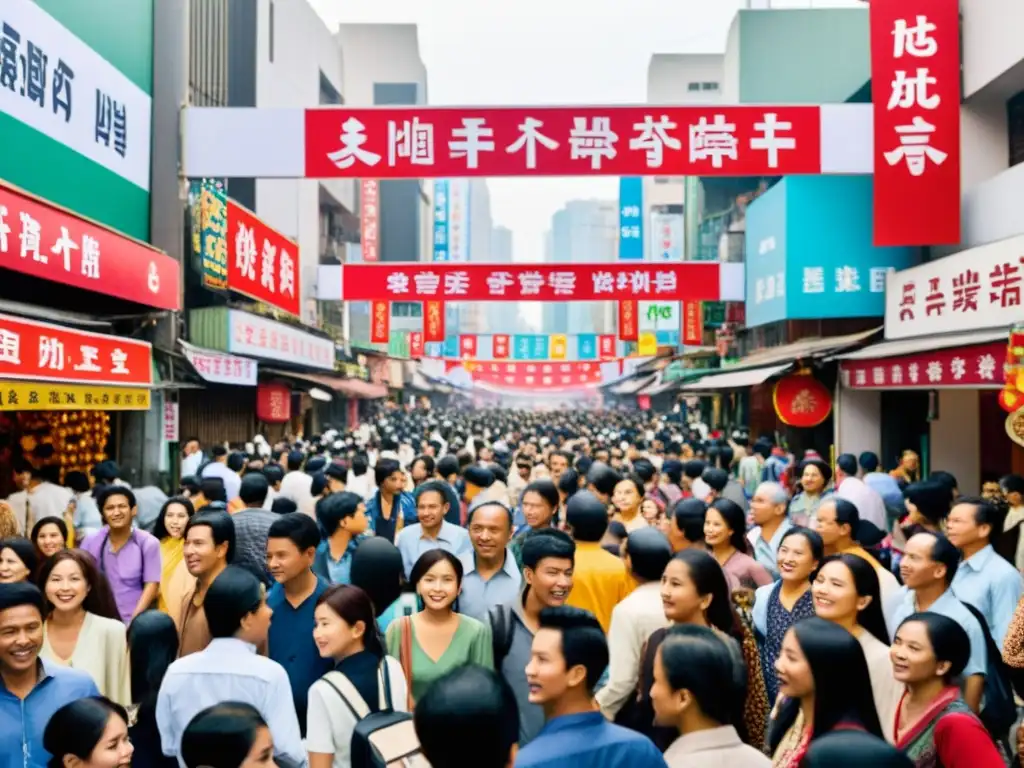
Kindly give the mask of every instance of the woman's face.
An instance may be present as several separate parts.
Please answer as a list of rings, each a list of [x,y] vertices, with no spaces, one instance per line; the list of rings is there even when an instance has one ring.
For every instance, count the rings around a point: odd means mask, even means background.
[[[91,589],[78,563],[70,559],[65,559],[55,565],[50,574],[44,587],[47,598],[57,611],[75,611],[80,607]]]
[[[66,544],[65,539],[57,525],[54,523],[46,523],[38,530],[36,538],[36,545],[40,552],[44,557],[48,557],[65,548]]]
[[[273,756],[273,742],[269,729],[265,726],[261,726],[257,731],[252,745],[245,759],[238,768],[278,768]]]
[[[808,541],[804,535],[795,534],[784,538],[779,547],[776,560],[778,569],[782,580],[799,583],[806,582],[817,564]]]
[[[779,683],[779,692],[789,698],[799,699],[814,693],[814,681],[810,666],[797,639],[796,632],[791,627],[784,636],[779,656],[774,665]]]
[[[801,477],[801,486],[806,493],[813,494],[819,494],[824,488],[825,484],[825,480],[819,468],[812,464],[810,464],[805,467]]]
[[[554,511],[543,497],[538,493],[531,491],[524,494],[521,504],[521,508],[528,526],[532,529],[548,525],[553,515]]]
[[[87,761],[83,761],[82,765],[92,768],[126,768],[130,766],[134,748],[129,738],[127,724],[118,714],[110,714],[105,729]]]
[[[626,479],[620,481],[615,487],[612,498],[612,502],[616,509],[621,512],[636,511],[640,505],[642,498],[635,485],[631,480]]]
[[[660,512],[657,504],[651,499],[644,499],[641,504],[640,511],[645,520],[651,525],[655,525],[658,519]]]
[[[441,560],[433,565],[424,575],[417,585],[417,592],[427,609],[437,611],[450,609],[458,596],[460,588],[455,570],[451,563],[446,560]]]
[[[700,596],[690,574],[689,567],[682,560],[672,559],[664,571],[661,581],[661,597],[666,618],[677,623],[687,623],[704,614],[711,602],[711,595]]]
[[[25,581],[30,577],[30,570],[19,557],[12,548],[5,548],[0,551],[0,583],[13,583]]]
[[[169,537],[176,539],[182,537],[189,518],[187,511],[184,505],[175,503],[168,506],[165,512],[164,523],[166,529]]]
[[[363,649],[366,624],[360,620],[353,626],[349,624],[327,604],[322,604],[315,607],[313,637],[322,658],[341,659]]]
[[[680,691],[674,691],[668,680],[668,676],[664,668],[662,650],[659,645],[655,658],[653,680],[650,695],[655,715],[655,723],[664,726],[674,726],[678,724],[680,714],[683,708],[685,700]]]
[[[857,593],[853,575],[847,566],[840,561],[832,561],[820,569],[812,587],[813,600],[816,616],[838,623],[846,623],[852,619],[856,623],[856,615],[867,606],[871,599],[860,597]]]
[[[899,682],[905,684],[925,682],[944,675],[950,666],[946,662],[938,663],[925,623],[918,621],[905,622],[898,630],[890,650],[890,658],[893,668],[893,677]]]
[[[704,537],[707,544],[711,547],[724,545],[728,543],[732,534],[732,530],[726,521],[718,511],[713,508],[709,508],[705,516],[704,529]]]

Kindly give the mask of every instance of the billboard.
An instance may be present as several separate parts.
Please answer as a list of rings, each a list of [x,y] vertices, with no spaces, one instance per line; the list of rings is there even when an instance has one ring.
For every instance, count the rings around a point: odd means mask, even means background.
[[[643,177],[621,177],[619,184],[619,225],[618,256],[619,260],[644,260]]]

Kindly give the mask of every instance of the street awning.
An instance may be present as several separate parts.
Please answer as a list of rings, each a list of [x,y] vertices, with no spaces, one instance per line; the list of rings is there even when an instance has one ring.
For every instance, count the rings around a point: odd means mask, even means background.
[[[680,390],[692,392],[706,392],[751,387],[761,384],[769,379],[786,371],[792,367],[792,361],[781,364],[733,371],[728,369],[721,373],[706,376],[698,381],[683,385]]]
[[[386,386],[355,379],[327,376],[315,374],[301,373],[274,369],[260,368],[261,375],[279,376],[309,386],[324,388],[350,399],[378,399],[387,397],[388,393]]]
[[[879,342],[854,351],[838,354],[832,359],[845,360],[869,360],[895,357],[957,347],[966,347],[998,341],[1007,341],[1009,336],[1008,329],[975,331]]]
[[[407,385],[410,388],[423,392],[430,392],[435,391],[435,387],[427,378],[424,374],[417,370],[414,370]]]
[[[682,379],[676,379],[665,381],[660,378],[637,393],[642,395],[655,396],[667,393],[679,389],[682,383]]]
[[[608,390],[613,394],[619,396],[626,396],[638,394],[643,389],[657,380],[659,374],[650,374],[650,375],[633,378],[612,387]]]
[[[870,330],[841,336],[803,339],[792,343],[760,350],[744,357],[739,363],[744,369],[760,366],[818,358],[825,358],[861,344],[883,329],[879,327]]]

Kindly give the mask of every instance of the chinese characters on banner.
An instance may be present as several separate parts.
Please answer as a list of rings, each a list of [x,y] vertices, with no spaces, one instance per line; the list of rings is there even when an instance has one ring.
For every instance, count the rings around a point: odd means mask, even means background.
[[[821,173],[821,110],[816,106],[754,107],[676,107],[672,108],[608,106],[604,107],[456,108],[416,107],[354,109],[310,109],[305,112],[305,175],[309,178],[355,177],[396,178],[447,178],[509,176],[567,176],[590,175],[631,176],[774,176]]]
[[[206,381],[237,386],[256,386],[257,380],[258,363],[250,359],[213,351],[200,349],[179,340],[186,358],[200,376]]]
[[[483,264],[431,263],[346,264],[342,266],[341,299],[347,301],[389,300],[394,301],[591,301],[627,299],[669,301],[692,300],[715,301],[724,300],[743,301],[744,281],[742,265],[713,262],[688,262],[653,264],[623,263],[588,264]]]
[[[960,148],[960,25],[958,0],[872,0],[870,7],[872,98],[874,105],[874,244],[880,246],[959,244],[961,239]]]
[[[371,343],[378,343],[385,344],[389,342],[390,336],[390,304],[386,301],[372,301],[371,306]]]
[[[213,290],[223,290],[227,288],[227,197],[222,183],[217,180],[205,179],[200,181],[192,181],[191,188],[192,244],[193,253],[199,255],[203,287]]]
[[[906,389],[911,388],[934,389],[940,387],[989,388],[995,389],[1003,387],[1006,342],[993,342],[988,344],[938,350],[897,357],[861,360],[847,360],[841,362],[841,379],[843,386],[853,389]]]
[[[443,301],[426,301],[424,304],[424,341],[431,343],[439,342],[443,343],[446,337],[445,318],[445,309]]]
[[[616,357],[616,339],[614,335],[610,334],[601,334],[598,338],[599,357],[603,360],[608,360]]]
[[[434,214],[433,234],[434,242],[434,262],[445,262],[450,260],[449,241],[449,184],[447,180],[439,179],[434,182],[433,210]]]
[[[291,325],[230,308],[228,312],[228,352],[248,356],[282,361],[331,371],[335,369],[335,344],[331,339],[318,336]]]
[[[623,341],[637,341],[639,332],[638,317],[638,302],[635,300],[618,301],[618,338]]]
[[[688,301],[683,303],[683,325],[682,330],[683,344],[689,346],[699,346],[703,344],[703,306],[701,302],[697,301]]]
[[[509,357],[510,351],[510,339],[509,335],[497,334],[492,337],[492,354],[495,359],[505,359]]]
[[[464,359],[469,358],[474,358],[477,353],[477,337],[474,335],[461,335],[459,338],[459,356]]]
[[[260,422],[271,423],[285,423],[291,419],[291,390],[287,385],[276,382],[260,383],[257,389],[257,401],[256,408],[257,418]]]
[[[684,257],[684,222],[682,214],[654,212],[651,215],[651,249],[650,260],[657,262],[666,262],[682,261]]]
[[[619,224],[618,257],[620,261],[637,261],[644,259],[643,194],[643,177],[622,177],[619,184]]]
[[[370,263],[377,262],[379,258],[378,228],[379,220],[379,182],[374,179],[362,179],[361,184],[360,219],[361,233],[362,261]]]
[[[24,274],[165,310],[180,310],[180,268],[177,260],[161,252],[15,190],[0,182],[0,267]]]
[[[152,361],[151,348],[148,343],[128,338],[92,333],[6,315],[0,315],[0,379],[44,380],[122,386],[148,386],[152,384]]]
[[[566,359],[568,352],[568,340],[566,335],[562,334],[555,334],[550,337],[550,359],[555,360],[562,360]]]
[[[509,362],[505,363],[473,361],[468,360],[461,363],[448,363],[448,370],[460,365],[470,372],[473,381],[505,388],[528,389],[546,388],[551,389],[564,389],[586,387],[600,384],[603,380],[600,363],[582,362],[537,363]]]
[[[179,441],[180,424],[179,415],[179,403],[171,401],[165,401],[163,408],[163,441],[175,443]]]
[[[300,313],[300,297],[298,248],[296,244],[268,226],[251,212],[233,200],[228,199],[227,226],[228,285],[230,289],[299,317]]]
[[[0,384],[0,411],[55,411],[68,410],[149,411],[151,404],[151,393],[149,389],[46,382],[5,381]]]
[[[424,343],[423,332],[419,331],[409,331],[409,356],[413,358],[420,358],[424,356]]]

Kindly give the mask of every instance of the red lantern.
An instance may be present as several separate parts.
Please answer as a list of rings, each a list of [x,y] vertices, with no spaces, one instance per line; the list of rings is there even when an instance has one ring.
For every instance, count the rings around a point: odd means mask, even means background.
[[[773,395],[773,404],[778,418],[786,425],[803,428],[811,428],[819,425],[828,418],[832,407],[832,396],[828,389],[808,372],[797,372],[784,377],[775,384]]]
[[[257,390],[257,400],[256,411],[258,420],[265,423],[284,423],[289,421],[291,417],[291,391],[288,386],[277,382],[271,383],[259,383]]]

